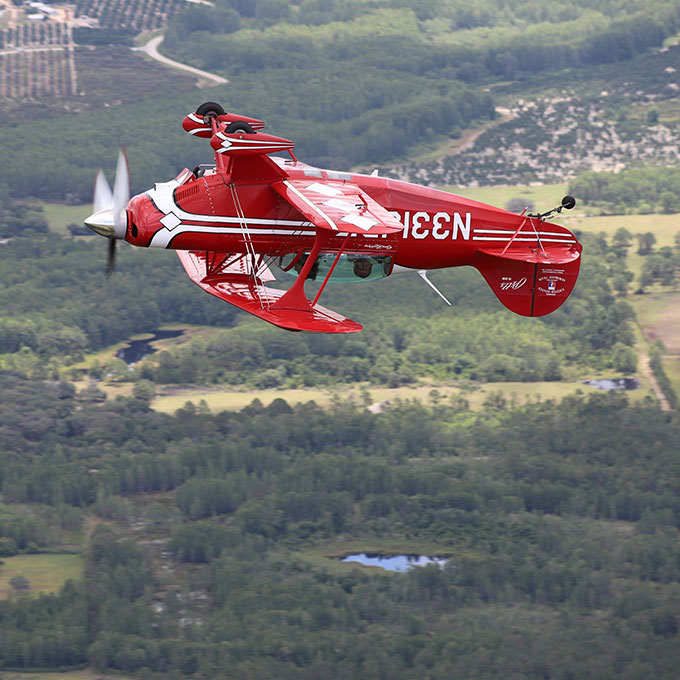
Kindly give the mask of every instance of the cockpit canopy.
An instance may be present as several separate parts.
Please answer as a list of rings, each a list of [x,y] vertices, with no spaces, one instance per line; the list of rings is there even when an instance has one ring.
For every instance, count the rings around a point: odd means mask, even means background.
[[[342,283],[374,280],[386,277],[391,273],[393,266],[393,258],[388,256],[362,254],[342,254],[334,268],[328,282]],[[278,258],[275,264],[285,272],[295,276],[299,273],[304,265],[309,254],[304,252],[289,254]],[[336,253],[322,253],[318,257],[307,278],[321,282],[325,279],[337,257]]]

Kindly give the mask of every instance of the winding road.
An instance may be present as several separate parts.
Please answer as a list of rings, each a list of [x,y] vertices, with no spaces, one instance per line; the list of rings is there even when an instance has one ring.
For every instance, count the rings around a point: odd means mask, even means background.
[[[152,58],[168,66],[186,71],[196,75],[203,79],[209,80],[217,84],[227,84],[229,81],[225,78],[190,66],[170,59],[161,54],[158,49],[164,38],[163,34],[155,37],[141,47],[133,48],[138,51],[142,51]]]

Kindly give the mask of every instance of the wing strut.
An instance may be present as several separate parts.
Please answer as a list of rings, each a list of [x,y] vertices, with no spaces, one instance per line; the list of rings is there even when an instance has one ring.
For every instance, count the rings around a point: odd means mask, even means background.
[[[351,235],[348,233],[344,240],[342,245],[339,251],[336,256],[334,261],[329,270],[323,282],[312,303],[312,307],[315,306],[336,266],[341,256],[345,249]]]
[[[314,244],[311,251],[304,264],[297,278],[291,287],[272,307],[272,309],[310,309],[313,307],[306,296],[304,290],[304,284],[307,277],[318,257],[323,247],[329,242],[333,235],[330,230],[317,228]]]
[[[251,260],[252,275],[255,293],[262,309],[264,309],[265,305],[260,292],[257,277],[257,273],[262,261],[262,256],[258,262],[257,254],[253,245],[244,212],[241,205],[236,189],[236,185],[232,182],[229,186],[241,229],[245,246],[248,254]]]

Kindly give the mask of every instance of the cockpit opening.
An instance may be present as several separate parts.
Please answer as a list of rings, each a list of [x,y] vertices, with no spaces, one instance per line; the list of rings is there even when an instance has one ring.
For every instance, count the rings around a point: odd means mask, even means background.
[[[351,254],[341,254],[328,282],[344,283],[378,279],[389,276],[394,265],[392,256],[371,255],[363,253]],[[275,264],[283,271],[295,276],[301,271],[309,255],[305,252],[289,253],[277,259]],[[318,256],[307,277],[308,280],[323,281],[332,267],[337,257],[337,253],[323,253]]]

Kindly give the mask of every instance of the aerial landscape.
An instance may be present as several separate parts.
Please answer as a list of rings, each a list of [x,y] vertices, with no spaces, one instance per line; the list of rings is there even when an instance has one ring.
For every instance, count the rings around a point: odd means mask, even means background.
[[[349,679],[676,679],[680,628],[680,1],[542,0],[81,0],[67,3],[0,0],[0,679]],[[130,196],[172,197],[174,210],[223,170],[235,170],[306,222],[290,262],[254,246],[234,186],[229,184],[240,219],[230,238],[243,240],[250,259],[220,260],[219,286],[207,280],[220,240],[156,248]],[[551,308],[521,307],[504,293],[524,286],[525,277],[496,281],[474,253],[431,269],[395,245],[403,223],[433,263],[470,234],[509,228],[502,246],[486,246],[485,257],[533,267],[534,291],[546,261],[574,268],[572,285]],[[428,186],[419,196],[465,206],[440,221],[394,202],[405,182]],[[236,283],[247,275],[268,285],[254,295],[293,300],[279,315],[255,312]],[[341,181],[359,213],[322,211],[316,197]],[[293,155],[241,149],[253,139],[294,150]],[[494,223],[477,232],[479,203],[495,206]],[[346,225],[326,249],[323,220]],[[101,168],[114,189],[93,189]],[[234,110],[252,127],[229,127]],[[299,279],[306,297],[285,296]],[[322,292],[324,322],[311,312]],[[356,265],[362,257],[374,270],[367,278]]]

